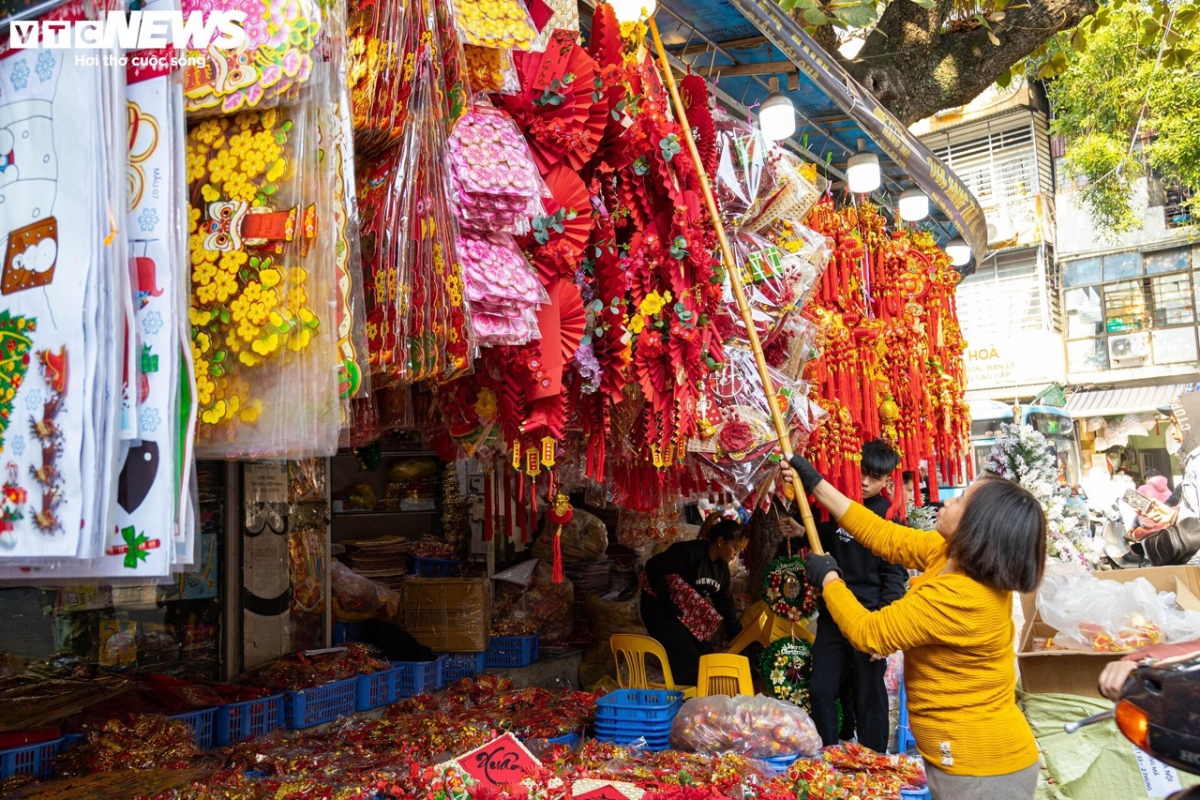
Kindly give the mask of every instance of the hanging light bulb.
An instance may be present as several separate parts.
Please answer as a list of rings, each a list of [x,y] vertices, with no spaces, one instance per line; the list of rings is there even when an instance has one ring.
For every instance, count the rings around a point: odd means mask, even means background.
[[[971,249],[962,237],[955,237],[948,242],[944,249],[954,267],[961,267],[966,265],[971,261],[973,254]]]
[[[858,152],[849,158],[846,171],[847,179],[850,192],[854,194],[868,194],[879,188],[881,184],[881,171],[878,158],[875,154],[866,152],[864,139],[858,139]]]
[[[899,216],[906,222],[915,222],[925,219],[930,213],[928,196],[918,188],[910,188],[901,194],[898,201]]]
[[[624,23],[631,22],[635,23],[645,18],[653,16],[657,7],[657,0],[611,0],[611,4],[618,22]]]
[[[769,81],[770,95],[760,106],[758,115],[760,129],[764,138],[769,141],[777,141],[788,138],[794,134],[796,129],[794,106],[790,98],[780,92],[778,77],[771,77]]]

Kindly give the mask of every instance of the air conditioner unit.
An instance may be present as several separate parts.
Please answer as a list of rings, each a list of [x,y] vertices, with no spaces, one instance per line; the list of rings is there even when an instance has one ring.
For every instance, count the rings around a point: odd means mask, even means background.
[[[1149,333],[1143,332],[1109,337],[1108,343],[1110,362],[1113,366],[1120,367],[1138,366],[1147,362],[1150,357],[1150,342]]]

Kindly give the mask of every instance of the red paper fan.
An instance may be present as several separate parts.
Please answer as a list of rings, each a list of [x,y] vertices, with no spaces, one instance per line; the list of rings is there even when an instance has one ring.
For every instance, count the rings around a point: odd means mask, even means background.
[[[549,303],[541,307],[537,313],[541,340],[541,364],[543,370],[549,378],[549,384],[544,386],[539,385],[532,388],[528,395],[531,400],[537,400],[561,393],[563,376],[577,350],[585,329],[586,315],[578,289],[568,280],[558,279],[548,287]]]
[[[551,231],[549,241],[532,248],[531,255],[543,284],[549,286],[556,277],[573,275],[585,248],[592,228],[592,218],[590,196],[582,179],[567,166],[559,164],[546,175],[546,184],[552,196],[544,201],[546,217],[555,218],[560,210],[565,210],[564,217],[553,224],[563,226],[563,232]]]
[[[606,127],[608,104],[602,95],[597,102],[595,82],[598,70],[594,61],[573,39],[574,33],[557,29],[552,35],[544,53],[514,52],[513,56],[522,89],[517,95],[501,95],[501,102],[509,109],[529,140],[535,160],[544,175],[556,165],[564,162],[580,172],[595,152]]]
[[[620,24],[610,3],[600,3],[594,8],[588,52],[600,67],[623,64],[623,45],[620,35]]]
[[[686,109],[688,121],[694,132],[696,143],[705,170],[710,177],[715,174],[718,162],[715,125],[708,105],[707,82],[700,75],[687,75],[679,84],[680,94]]]

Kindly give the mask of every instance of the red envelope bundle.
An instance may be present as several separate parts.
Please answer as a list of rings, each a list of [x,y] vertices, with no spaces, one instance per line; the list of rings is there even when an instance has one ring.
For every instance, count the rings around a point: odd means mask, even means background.
[[[713,605],[678,575],[668,575],[667,579],[672,601],[678,606],[682,613],[680,620],[699,641],[705,641],[715,634],[723,622],[723,618]]]

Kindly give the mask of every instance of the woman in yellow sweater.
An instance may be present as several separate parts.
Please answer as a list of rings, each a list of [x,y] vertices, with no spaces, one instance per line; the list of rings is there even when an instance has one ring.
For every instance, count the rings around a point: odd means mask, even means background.
[[[830,614],[854,648],[871,653],[905,652],[905,685],[911,729],[925,764],[933,800],[1032,800],[1037,785],[1038,751],[1030,727],[1015,703],[1014,628],[1012,620],[1012,592],[1032,592],[1040,582],[1044,566],[1047,531],[1044,513],[1034,496],[1014,482],[996,477],[979,480],[960,498],[949,500],[938,516],[937,532],[915,530],[883,520],[835,489],[800,455],[790,461],[807,491],[838,520],[843,530],[882,558],[924,572],[903,598],[876,612],[868,612],[847,589],[832,556],[809,556],[808,580],[821,588]]]

